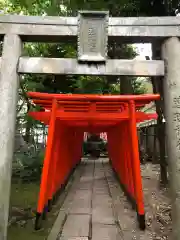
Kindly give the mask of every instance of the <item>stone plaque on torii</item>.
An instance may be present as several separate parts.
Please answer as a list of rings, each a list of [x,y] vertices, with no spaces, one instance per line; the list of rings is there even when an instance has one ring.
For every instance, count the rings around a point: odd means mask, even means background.
[[[101,62],[102,63],[106,61],[107,53],[108,32],[109,12],[87,11],[81,11],[79,12],[78,21],[78,61],[83,62],[99,63]]]

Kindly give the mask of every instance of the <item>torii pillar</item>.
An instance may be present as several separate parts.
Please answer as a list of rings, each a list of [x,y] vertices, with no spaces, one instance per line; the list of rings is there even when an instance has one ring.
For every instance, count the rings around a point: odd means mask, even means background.
[[[180,42],[177,37],[173,37],[165,40],[162,46],[162,56],[165,62],[165,75],[163,83],[164,85],[165,110],[166,124],[168,152],[168,160],[170,179],[171,189],[170,187],[171,192],[172,206],[172,217],[173,225],[172,240],[180,240]]]

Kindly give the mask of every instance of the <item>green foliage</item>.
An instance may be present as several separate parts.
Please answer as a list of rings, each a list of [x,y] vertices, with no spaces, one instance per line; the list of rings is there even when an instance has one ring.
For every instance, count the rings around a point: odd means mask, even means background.
[[[145,81],[141,78],[139,78],[135,79],[137,78],[133,79],[132,80],[133,93],[138,94],[143,94],[147,92],[147,88],[144,86],[146,85],[141,82]]]
[[[38,122],[27,116],[27,113],[30,109],[30,102],[26,95],[26,91],[35,91],[53,93],[87,93],[94,94],[92,93],[107,94],[120,94],[120,81],[119,77],[110,76],[112,77],[75,76],[32,75],[30,74],[21,76],[21,83],[19,91],[20,100],[17,109],[18,113],[17,124],[20,118],[24,120],[21,121],[22,126],[26,128],[26,134],[25,138],[27,142],[30,139],[28,135],[33,131],[29,131],[36,126]],[[81,9],[98,10],[110,10],[110,15],[117,16],[135,16],[140,15],[140,11],[144,8],[143,2],[147,2],[147,6],[151,0],[143,1],[145,0],[102,0],[98,1],[92,0],[65,0],[61,1],[57,0],[0,0],[0,5],[2,12],[6,13],[26,15],[37,15],[44,16],[46,15],[77,16],[77,11]],[[53,44],[41,43],[24,43],[23,56],[40,57],[76,58],[76,44],[66,42],[66,43]],[[131,59],[136,56],[136,52],[132,45],[123,45],[119,42],[110,42],[108,48],[108,54],[110,59],[117,58]],[[132,83],[134,92],[139,94],[144,92],[144,89],[140,81],[136,81],[136,79],[132,79]]]
[[[44,155],[44,151],[32,151],[32,149],[28,150],[30,151],[24,152],[19,152],[15,153],[14,157],[13,170],[12,176],[14,181],[17,179],[23,181],[21,182],[26,182],[39,181],[40,179],[41,171],[43,163]]]
[[[125,11],[134,11],[137,9],[138,1],[121,0],[107,1],[93,1],[71,0],[60,2],[56,0],[52,1],[48,0],[44,1],[44,0],[5,0],[4,3],[4,12],[31,15],[70,15],[72,16],[77,15],[77,10],[82,9],[109,10],[112,12],[113,16],[125,15]],[[25,92],[30,91],[52,92],[59,93],[74,93],[72,92],[81,93],[118,93],[119,87],[118,77],[112,82],[108,83],[106,78],[92,77],[54,76],[45,76],[25,75],[22,84]],[[23,55],[35,57],[37,56],[50,57],[76,57],[76,44],[60,43],[62,44],[25,43]],[[114,42],[109,45],[109,54],[110,58],[127,58],[132,58],[136,56],[135,49],[130,45],[124,45]],[[114,10],[115,6],[120,10],[118,12]]]

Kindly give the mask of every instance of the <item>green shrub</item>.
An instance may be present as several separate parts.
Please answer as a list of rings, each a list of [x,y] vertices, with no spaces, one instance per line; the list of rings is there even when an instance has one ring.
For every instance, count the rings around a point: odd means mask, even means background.
[[[12,175],[13,180],[21,180],[22,182],[26,182],[39,181],[40,179],[43,163],[44,155],[44,151],[42,150],[38,150],[38,151],[31,153],[28,152],[24,153],[19,152],[15,154],[14,159]]]

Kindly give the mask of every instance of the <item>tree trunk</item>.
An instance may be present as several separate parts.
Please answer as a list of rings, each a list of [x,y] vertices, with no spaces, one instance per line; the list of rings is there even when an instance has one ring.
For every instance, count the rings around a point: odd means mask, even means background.
[[[153,138],[153,156],[152,163],[155,164],[158,162],[158,158],[157,145],[157,125],[156,125],[152,128],[154,128],[153,135],[154,135]]]
[[[26,130],[25,134],[24,139],[26,142],[30,142],[31,140],[31,128],[32,126],[31,121],[30,123],[27,119],[26,124]],[[30,110],[30,105],[31,104],[27,103],[27,115]]]
[[[161,96],[161,97],[160,101],[155,102],[156,107],[156,111],[158,115],[157,126],[157,137],[159,142],[160,160],[160,180],[163,185],[165,185],[168,183],[167,168],[167,164],[165,155],[166,145],[165,127],[165,123],[163,123],[164,115],[164,95],[163,90],[162,81],[161,77],[152,77],[153,92],[155,93],[159,93]],[[152,44],[153,59],[160,59],[161,57],[160,43],[157,42]]]
[[[120,83],[120,91],[121,95],[129,94],[133,94],[133,91],[132,82],[131,78],[124,76],[122,78],[121,76]]]

